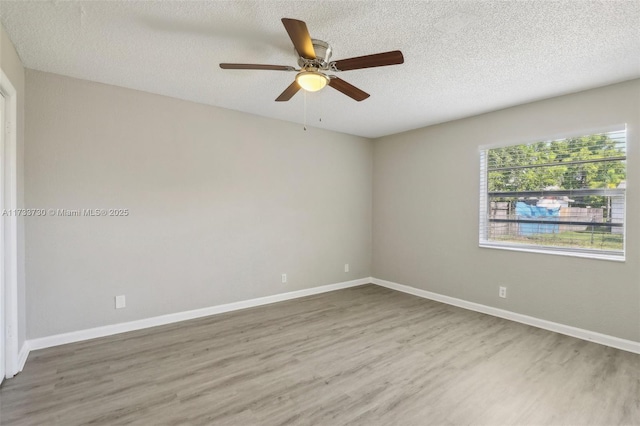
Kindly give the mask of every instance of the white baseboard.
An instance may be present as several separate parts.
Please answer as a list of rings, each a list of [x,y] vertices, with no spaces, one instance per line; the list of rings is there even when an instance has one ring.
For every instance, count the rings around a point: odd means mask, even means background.
[[[0,384],[3,378],[8,378],[8,379],[12,378],[23,370],[25,364],[30,351],[29,345],[27,341],[25,341],[16,356],[14,361],[13,366],[7,366],[7,371],[5,371],[5,377],[0,377]]]
[[[370,280],[374,284],[391,289],[466,309],[483,313],[555,332],[630,352],[640,354],[640,342],[633,341],[553,322],[529,316],[460,299],[435,293],[420,289],[372,277]]]
[[[104,326],[28,340],[23,344],[18,357],[18,368],[22,371],[30,351],[132,331],[243,309],[260,306],[326,292],[358,286],[371,283],[397,291],[506,319],[574,337],[634,353],[640,354],[640,343],[545,320],[444,295],[372,277],[368,277],[355,280],[274,295],[194,310],[175,313],[118,324]]]
[[[371,283],[371,277],[316,287],[231,303],[193,310],[158,316],[129,322],[110,325],[28,340],[28,349],[35,350],[112,335],[125,332],[143,329],[217,314],[264,305],[288,300]]]
[[[17,362],[17,372],[21,372],[23,369],[27,360],[28,356],[30,352],[30,346],[28,341],[25,341],[22,346],[19,352]]]

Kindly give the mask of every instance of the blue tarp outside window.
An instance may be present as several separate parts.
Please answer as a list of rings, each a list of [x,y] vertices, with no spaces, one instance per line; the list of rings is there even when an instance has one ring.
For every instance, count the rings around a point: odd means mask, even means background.
[[[516,202],[516,211],[517,219],[530,220],[556,220],[559,216],[560,207],[555,208],[551,208],[529,205],[523,202]],[[525,236],[548,233],[559,233],[559,224],[524,223],[519,223],[519,234]]]

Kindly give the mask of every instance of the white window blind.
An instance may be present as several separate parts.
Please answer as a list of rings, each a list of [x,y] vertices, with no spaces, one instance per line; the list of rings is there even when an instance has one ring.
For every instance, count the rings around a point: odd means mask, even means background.
[[[623,260],[625,243],[626,143],[626,129],[555,140],[486,149],[481,151],[480,202],[480,246],[487,247],[549,252],[582,256]]]

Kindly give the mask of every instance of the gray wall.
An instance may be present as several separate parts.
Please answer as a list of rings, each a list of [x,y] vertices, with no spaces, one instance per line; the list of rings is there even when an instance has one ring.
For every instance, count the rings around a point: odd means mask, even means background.
[[[374,142],[373,215],[373,276],[433,292],[564,324],[640,342],[640,184],[640,139],[640,79],[628,82],[524,105],[379,139]],[[623,263],[540,254],[478,248],[479,162],[479,145],[504,144],[542,140],[561,133],[583,131],[619,123],[628,123],[627,261]],[[498,299],[498,286],[508,286],[508,299]]]
[[[24,144],[25,80],[25,71],[13,45],[4,29],[0,24],[0,66],[7,76],[16,90],[17,94],[17,118],[16,122],[17,130],[16,140],[17,156],[17,202],[18,208],[24,208]],[[18,262],[17,278],[18,282],[18,316],[19,326],[18,330],[19,350],[25,341],[26,337],[26,313],[25,268],[24,221],[22,217],[18,217],[17,221],[18,229],[18,236],[17,240],[18,250],[17,256]]]
[[[640,164],[638,128],[640,124],[640,80],[555,98],[370,141],[366,139],[314,129],[304,132],[301,126],[140,92],[27,70],[26,201],[31,208],[129,208],[132,214],[127,218],[50,217],[27,220],[28,338],[33,338],[209,306],[369,276],[631,340],[640,341],[640,237],[638,174]],[[479,145],[534,141],[569,132],[580,132],[619,123],[628,123],[629,162],[627,262],[623,263],[478,248]],[[129,307],[120,311],[113,308],[113,296],[125,293]],[[498,285],[508,286],[508,299],[497,298]],[[280,273],[289,274],[289,284],[280,284]],[[351,273],[343,273],[343,263],[351,263]]]
[[[129,217],[48,217],[27,219],[28,337],[33,338],[259,297],[370,276],[372,148],[368,139],[310,128],[306,132],[298,125],[117,87],[27,70],[26,189],[28,208],[129,208]],[[128,308],[115,310],[113,297],[124,293]],[[288,284],[281,284],[281,273],[288,273]],[[344,263],[349,263],[352,271],[344,273]]]

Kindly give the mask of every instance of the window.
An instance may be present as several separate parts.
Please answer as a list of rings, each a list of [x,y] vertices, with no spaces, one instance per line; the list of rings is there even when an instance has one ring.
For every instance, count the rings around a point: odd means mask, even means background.
[[[480,246],[620,260],[624,260],[626,167],[626,129],[563,139],[485,149],[481,150],[480,235]]]

